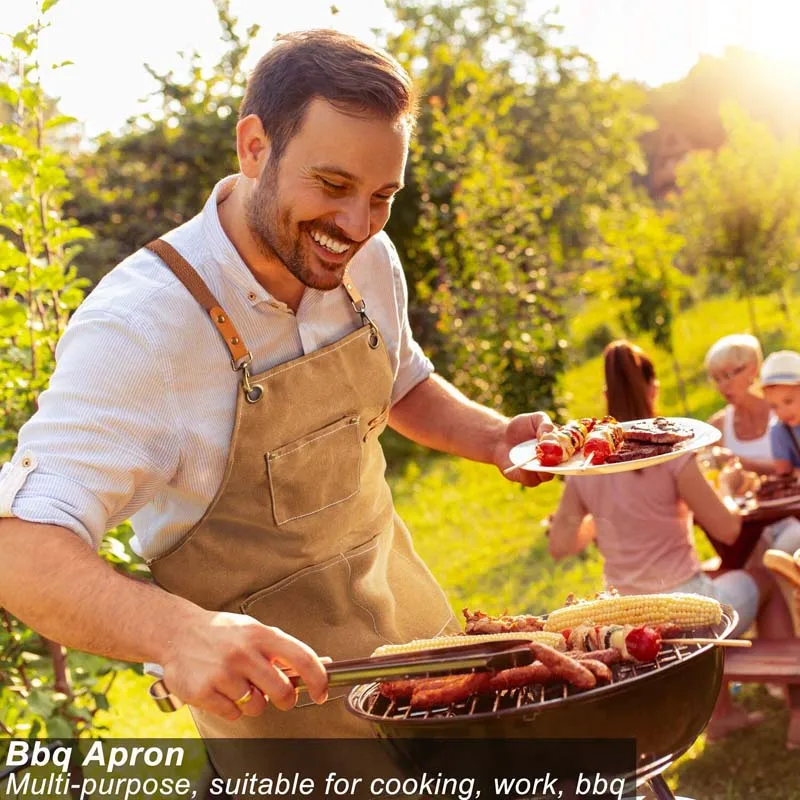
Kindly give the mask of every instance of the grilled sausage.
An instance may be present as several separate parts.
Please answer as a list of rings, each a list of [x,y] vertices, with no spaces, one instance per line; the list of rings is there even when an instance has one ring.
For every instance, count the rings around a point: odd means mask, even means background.
[[[580,661],[581,665],[593,673],[596,679],[603,680],[610,682],[612,679],[612,673],[609,667],[601,661],[591,658],[585,658]]]
[[[600,662],[609,666],[618,663],[622,660],[622,655],[618,649],[614,648],[598,650],[590,652],[569,651],[568,655],[581,661],[588,659]]]
[[[531,642],[530,646],[537,658],[545,665],[550,668],[554,675],[567,681],[577,688],[582,689],[594,688],[596,684],[596,679],[593,673],[583,666],[578,661],[555,649],[539,643]]]
[[[542,663],[538,661],[530,665],[502,670],[492,675],[489,681],[488,687],[490,691],[496,691],[512,689],[533,684],[542,684],[550,682],[556,679],[551,670]]]
[[[411,706],[415,708],[431,708],[461,701],[476,693],[488,690],[490,674],[484,672],[463,675],[447,676],[446,678],[421,681],[415,688],[410,701]]]

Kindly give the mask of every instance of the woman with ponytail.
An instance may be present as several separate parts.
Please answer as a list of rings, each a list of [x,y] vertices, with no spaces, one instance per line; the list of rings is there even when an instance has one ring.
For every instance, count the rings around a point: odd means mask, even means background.
[[[710,596],[736,608],[740,620],[734,636],[749,629],[774,583],[764,568],[730,571],[712,580],[703,570],[694,543],[693,524],[695,520],[713,537],[730,544],[738,537],[742,520],[725,506],[699,470],[694,454],[688,454],[648,469],[567,479],[565,490],[549,530],[549,551],[556,560],[579,553],[594,541],[603,557],[606,584],[623,594],[689,592]],[[611,343],[604,352],[607,412],[621,422],[654,417],[659,385],[652,360],[637,346],[624,340]],[[707,734],[718,737],[761,720],[731,703],[728,692],[723,690]]]

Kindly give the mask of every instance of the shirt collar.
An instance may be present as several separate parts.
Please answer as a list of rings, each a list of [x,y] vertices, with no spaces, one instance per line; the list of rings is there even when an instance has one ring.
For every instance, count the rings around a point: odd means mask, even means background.
[[[256,279],[223,229],[218,215],[218,206],[232,191],[239,176],[231,175],[224,178],[217,183],[208,198],[202,212],[202,231],[209,244],[212,256],[223,271],[225,280],[232,282],[244,294],[252,307],[265,302],[282,309],[287,309],[286,305],[272,296]]]

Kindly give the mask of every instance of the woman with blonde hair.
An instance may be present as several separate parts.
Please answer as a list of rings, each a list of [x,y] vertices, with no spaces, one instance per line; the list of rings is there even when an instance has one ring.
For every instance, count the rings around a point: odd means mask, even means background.
[[[757,381],[763,358],[760,343],[754,336],[747,334],[734,334],[719,339],[708,351],[705,358],[705,366],[707,373],[727,403],[725,407],[713,415],[709,421],[722,432],[721,445],[739,458],[744,468],[763,474],[774,472],[774,463],[769,433],[769,429],[775,418],[766,399],[757,390]]]
[[[727,508],[701,473],[694,454],[686,454],[667,462],[647,469],[569,479],[549,529],[549,550],[556,560],[579,553],[594,540],[603,557],[606,584],[624,594],[690,592],[714,597],[734,607],[740,616],[735,636],[749,628],[775,585],[764,567],[731,571],[712,579],[704,572],[694,544],[693,524],[695,520],[713,537],[725,543],[734,543],[741,529],[741,518]],[[659,387],[653,362],[640,348],[627,341],[615,341],[604,350],[607,411],[621,422],[656,416],[655,406]],[[723,690],[707,734],[715,738],[761,720],[731,703],[728,692]]]

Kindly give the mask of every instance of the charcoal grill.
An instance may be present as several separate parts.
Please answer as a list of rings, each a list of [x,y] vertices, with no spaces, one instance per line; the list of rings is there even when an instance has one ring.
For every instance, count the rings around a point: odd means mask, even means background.
[[[648,783],[658,800],[674,797],[659,775],[694,743],[709,721],[723,680],[724,649],[710,644],[665,644],[655,662],[615,664],[612,682],[584,692],[566,684],[527,687],[471,697],[459,703],[415,711],[404,701],[389,700],[380,694],[377,682],[354,687],[347,700],[348,710],[374,726],[379,736],[401,757],[409,759],[409,740],[431,738],[464,739],[481,738],[493,739],[506,738],[632,738],[636,739],[637,761],[635,772],[625,777],[639,786]],[[729,636],[738,623],[738,614],[725,604],[720,624],[692,632],[697,636],[722,639]]]

